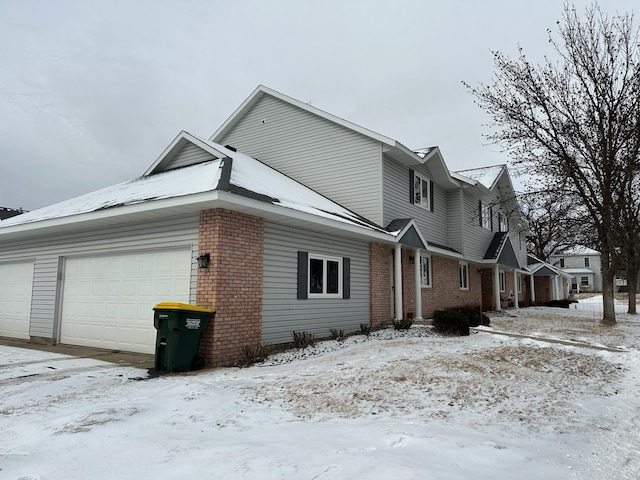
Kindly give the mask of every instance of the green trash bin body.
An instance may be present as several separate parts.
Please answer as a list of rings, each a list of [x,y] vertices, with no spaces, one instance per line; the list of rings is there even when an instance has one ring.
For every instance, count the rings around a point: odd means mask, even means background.
[[[164,302],[154,306],[154,326],[157,330],[155,358],[155,369],[160,371],[179,372],[194,370],[204,366],[203,359],[198,354],[201,335],[216,313],[212,310],[192,305],[174,302]]]

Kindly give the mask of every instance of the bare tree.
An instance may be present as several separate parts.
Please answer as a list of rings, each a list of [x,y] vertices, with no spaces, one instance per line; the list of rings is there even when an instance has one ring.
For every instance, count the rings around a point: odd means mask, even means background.
[[[549,31],[549,41],[559,58],[556,63],[545,57],[543,64],[531,64],[521,49],[518,58],[512,60],[499,52],[494,52],[494,81],[492,85],[466,86],[476,98],[478,103],[492,118],[496,131],[488,138],[502,145],[511,153],[515,163],[540,177],[557,190],[567,190],[579,200],[587,212],[596,234],[603,264],[603,324],[615,324],[613,285],[615,276],[622,261],[619,233],[621,226],[620,213],[625,204],[629,187],[636,175],[640,142],[640,67],[639,38],[630,14],[609,17],[596,6],[587,8],[583,21],[573,7],[565,4],[562,21],[557,23],[559,40]]]
[[[584,214],[582,206],[564,192],[560,191],[540,190],[519,195],[523,214],[529,224],[529,233],[527,237],[527,247],[529,252],[544,261],[548,261],[550,256],[561,252],[567,248],[579,245],[586,245],[590,243],[584,231],[589,226],[584,223]]]

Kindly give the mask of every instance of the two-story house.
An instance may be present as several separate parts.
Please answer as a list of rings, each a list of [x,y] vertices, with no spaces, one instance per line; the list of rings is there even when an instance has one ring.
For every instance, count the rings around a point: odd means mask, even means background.
[[[377,326],[396,318],[426,318],[437,308],[482,304],[484,310],[536,300],[534,276],[553,273],[529,270],[524,245],[525,225],[517,205],[507,170],[503,165],[454,173],[448,169],[437,147],[414,151],[396,141],[260,85],[208,140],[182,131],[139,178],[2,221],[0,231],[0,336],[147,353],[156,349],[151,307],[164,300],[190,303],[216,310],[215,320],[202,337],[201,352],[209,365],[228,365],[240,359],[242,347],[259,343],[290,343],[293,329],[326,336],[332,327],[356,332],[362,323]]]
[[[600,253],[593,249],[582,246],[577,246],[565,250],[558,254],[550,256],[549,262],[560,269],[565,273],[571,275],[570,284],[571,291],[576,293],[585,292],[601,292],[603,287],[602,278],[601,260]]]

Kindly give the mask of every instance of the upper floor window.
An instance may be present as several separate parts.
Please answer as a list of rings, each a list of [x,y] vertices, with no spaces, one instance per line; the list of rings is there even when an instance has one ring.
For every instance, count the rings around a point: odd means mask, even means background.
[[[558,262],[559,262],[559,264],[560,268],[564,268],[565,266],[564,258],[560,258]]]
[[[584,265],[585,267],[589,267],[590,265],[590,259],[587,257],[585,257],[584,260]]]
[[[460,288],[462,290],[468,290],[469,288],[468,265],[468,263],[464,262],[460,262],[459,265]]]
[[[430,211],[434,211],[433,199],[434,191],[433,181],[426,178],[416,173],[412,169],[410,171],[412,182],[411,186],[412,194],[412,203]]]
[[[479,213],[480,223],[479,221],[480,226],[487,229],[492,230],[492,210],[491,206],[481,200],[479,203]]]
[[[508,232],[509,228],[508,223],[508,217],[504,214],[501,212],[498,213],[499,231],[502,232]]]
[[[431,257],[427,255],[420,257],[421,284],[422,287],[431,287],[432,285],[431,259]]]

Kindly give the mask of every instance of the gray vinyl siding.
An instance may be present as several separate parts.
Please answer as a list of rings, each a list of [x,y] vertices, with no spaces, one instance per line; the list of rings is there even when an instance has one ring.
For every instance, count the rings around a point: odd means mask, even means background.
[[[493,220],[494,230],[490,230],[479,225],[479,201],[480,199],[489,204],[495,201],[494,197],[486,195],[481,198],[475,195],[471,195],[468,191],[464,191],[463,197],[464,205],[464,238],[465,242],[464,249],[465,258],[474,261],[479,261],[483,259],[486,252],[497,229],[497,220],[496,211],[493,212],[494,216]]]
[[[381,223],[382,209],[380,194],[382,171],[382,156],[380,143],[334,123],[269,96],[264,96],[248,112],[218,143],[231,145],[240,151],[256,158],[309,187],[376,223]]]
[[[180,151],[164,169],[164,170],[168,170],[188,166],[212,160],[216,157],[197,146],[191,143],[187,143],[184,148]]]
[[[70,234],[34,237],[16,242],[0,243],[0,262],[28,258],[35,259],[31,312],[30,335],[47,338],[55,338],[55,326],[57,307],[57,293],[59,289],[58,265],[62,257],[152,250],[169,248],[188,247],[192,249],[192,263],[190,301],[195,302],[197,267],[195,259],[197,251],[199,217],[197,213],[192,215],[158,221],[98,229],[82,230]]]
[[[276,344],[292,342],[292,330],[313,332],[319,338],[329,336],[331,328],[343,329],[347,332],[358,331],[360,323],[370,322],[369,281],[369,243],[340,238],[333,235],[319,233],[267,222],[265,228],[263,302],[263,322],[262,341]],[[351,299],[297,299],[297,251],[305,251],[313,254],[350,258],[351,270]]]
[[[447,192],[446,198],[448,215],[448,239],[447,246],[455,249],[464,254],[464,232],[463,209],[463,193],[462,188]]]
[[[384,215],[383,224],[388,225],[392,220],[400,218],[414,218],[421,232],[427,241],[455,248],[455,246],[449,244],[448,231],[448,218],[447,193],[434,182],[434,211],[430,212],[424,208],[415,205],[410,201],[411,191],[409,168],[385,157],[383,168],[384,175],[383,186],[383,197]],[[432,178],[426,166],[421,165],[414,168],[415,172],[424,178],[430,179]]]

